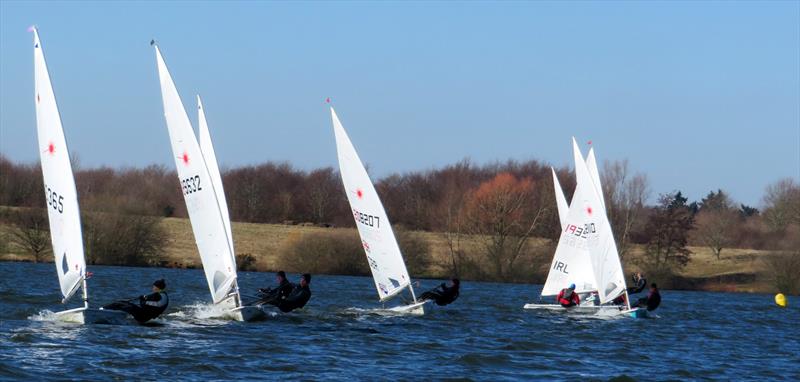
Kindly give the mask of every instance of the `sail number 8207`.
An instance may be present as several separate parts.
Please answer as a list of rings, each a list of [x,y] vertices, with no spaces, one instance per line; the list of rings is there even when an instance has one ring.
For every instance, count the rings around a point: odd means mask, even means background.
[[[353,214],[356,222],[372,227],[376,228],[380,228],[380,218],[377,216],[366,214],[353,209]]]

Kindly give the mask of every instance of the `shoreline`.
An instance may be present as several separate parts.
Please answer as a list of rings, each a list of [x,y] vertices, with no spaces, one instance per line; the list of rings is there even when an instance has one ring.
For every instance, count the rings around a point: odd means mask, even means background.
[[[307,225],[267,224],[234,222],[232,226],[239,271],[272,272],[280,269],[294,273],[308,273],[331,275],[368,276],[369,270],[363,260],[363,251],[357,243],[340,251],[317,255],[316,251],[324,252],[342,241],[346,242],[357,236],[356,228],[336,228]],[[773,294],[778,292],[769,279],[765,259],[783,252],[748,249],[724,249],[719,260],[706,247],[690,247],[693,253],[692,260],[667,282],[646,276],[649,282],[657,282],[663,289]],[[182,218],[163,218],[159,224],[167,232],[162,255],[146,264],[113,264],[98,261],[96,265],[125,266],[139,266],[190,269],[202,268],[189,220]],[[417,244],[422,243],[423,248],[414,254],[404,251],[411,275],[418,279],[447,279],[452,277],[450,252],[445,233],[421,231],[401,231],[403,235],[413,236]],[[505,279],[482,273],[485,263],[474,265],[472,275],[460,271],[458,277],[466,281],[479,281],[521,284],[543,284],[552,258],[552,243],[543,238],[531,238],[529,254],[519,259],[517,267],[524,271]],[[638,265],[644,253],[643,246],[636,245],[622,259],[626,276],[641,270]],[[22,255],[7,247],[6,253],[0,253],[0,262],[33,262],[32,256]],[[480,237],[462,236],[459,247],[468,252],[481,252]],[[414,256],[425,260],[424,266],[415,266],[411,261]],[[306,248],[297,244],[315,243],[316,247]],[[47,254],[44,262],[52,263],[52,254]],[[336,267],[326,266],[332,261],[342,262]],[[0,234],[10,226],[0,224]]]

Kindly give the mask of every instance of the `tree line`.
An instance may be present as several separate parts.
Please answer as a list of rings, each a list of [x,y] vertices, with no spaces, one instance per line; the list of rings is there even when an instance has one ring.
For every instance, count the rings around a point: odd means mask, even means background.
[[[529,271],[520,266],[520,258],[535,256],[531,251],[543,251],[542,256],[550,256],[561,231],[555,200],[550,165],[536,160],[500,162],[478,165],[466,159],[440,168],[396,174],[373,180],[394,226],[402,230],[442,232],[446,238],[450,256],[448,267],[455,273],[471,273],[477,278],[504,280],[514,279]],[[731,247],[791,251],[800,248],[800,186],[791,178],[779,180],[766,187],[761,206],[738,204],[724,190],[714,190],[699,201],[689,201],[680,191],[674,190],[660,194],[655,205],[647,204],[653,194],[646,174],[632,172],[627,161],[605,162],[600,170],[607,211],[621,255],[625,257],[635,245],[645,248],[642,267],[658,272],[663,269],[678,270],[692,260],[689,245],[709,247],[719,259]],[[288,163],[268,163],[223,169],[222,177],[232,220],[243,222],[352,227],[354,223],[338,172],[330,167],[307,171],[295,168]],[[112,217],[122,215],[140,215],[140,224],[152,224],[160,217],[186,217],[187,213],[175,171],[164,166],[153,165],[143,168],[76,168],[76,181],[81,208],[98,227],[117,227],[115,231],[124,231]],[[44,208],[41,168],[37,163],[15,163],[0,154],[0,206]],[[574,173],[567,168],[557,168],[557,173],[568,201],[575,187]],[[137,241],[136,237],[163,236],[163,232],[142,226],[131,230],[131,247]],[[157,244],[141,245],[141,252],[158,253]],[[465,237],[472,237],[471,246],[466,245]],[[103,246],[89,241],[87,246]]]

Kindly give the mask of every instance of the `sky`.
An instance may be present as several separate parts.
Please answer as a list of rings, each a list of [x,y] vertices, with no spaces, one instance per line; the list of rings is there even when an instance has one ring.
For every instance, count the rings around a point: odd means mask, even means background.
[[[765,186],[787,176],[800,181],[800,2],[255,2],[45,2],[0,0],[0,153],[17,162],[37,161],[31,24],[38,26],[70,150],[83,167],[173,166],[151,39],[157,39],[195,128],[194,95],[201,94],[219,162],[223,168],[272,161],[286,161],[303,170],[337,165],[334,136],[325,99],[329,96],[360,155],[374,176],[435,168],[467,158],[478,165],[495,161],[538,159],[557,166],[570,166],[572,135],[582,143],[585,153],[591,140],[600,161],[629,159],[632,170],[648,174],[654,200],[658,194],[680,189],[693,200],[721,187],[739,202],[759,206]]]

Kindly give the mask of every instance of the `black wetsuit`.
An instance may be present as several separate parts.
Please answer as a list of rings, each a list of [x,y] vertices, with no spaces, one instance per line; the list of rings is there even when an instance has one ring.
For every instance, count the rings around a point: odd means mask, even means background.
[[[277,306],[281,311],[285,313],[304,307],[311,297],[311,291],[307,284],[306,286],[296,285],[286,298],[276,301],[272,304]]]
[[[132,315],[137,322],[143,323],[159,316],[167,309],[169,302],[167,292],[161,291],[144,296],[140,296],[138,300],[138,304],[131,302],[132,300],[114,302],[103,307],[104,309],[113,310],[120,310]]]
[[[259,294],[261,297],[260,303],[267,303],[271,304],[277,301],[280,301],[286,298],[293,290],[295,286],[290,282],[288,280],[284,279],[276,288],[259,289]]]
[[[645,304],[648,311],[652,311],[656,309],[660,305],[661,299],[660,292],[656,289],[650,292],[647,297],[640,298],[632,307],[639,307]]]
[[[444,306],[449,304],[455,301],[459,296],[459,286],[453,285],[452,287],[448,287],[444,282],[440,286],[424,293],[420,296],[420,300],[434,300],[435,303],[440,306]]]
[[[634,286],[631,286],[627,288],[628,294],[634,294],[642,292],[646,287],[647,283],[646,279],[643,277],[638,280]]]

